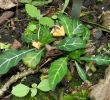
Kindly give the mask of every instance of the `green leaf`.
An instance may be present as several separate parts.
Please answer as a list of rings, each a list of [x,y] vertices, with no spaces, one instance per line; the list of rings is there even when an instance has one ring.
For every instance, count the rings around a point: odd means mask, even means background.
[[[29,16],[30,15],[32,17],[39,19],[42,17],[41,12],[40,14],[40,10],[39,10],[34,6],[30,4],[26,4],[25,7],[25,9]]]
[[[61,58],[60,58],[52,63],[50,67],[48,75],[49,81],[50,86],[51,90],[54,90],[56,86],[63,78],[67,73],[67,58],[65,57]]]
[[[43,48],[42,50],[34,51],[31,52],[25,55],[22,60],[23,60],[23,62],[26,66],[31,68],[34,69],[36,68],[38,63],[40,62],[42,54],[43,54]]]
[[[42,17],[39,21],[40,24],[45,25],[50,27],[54,26],[54,22],[51,18],[47,17]]]
[[[33,43],[31,42],[37,39],[37,34],[33,34],[29,33],[31,34],[26,33],[25,34],[24,33],[22,37],[23,41],[25,41],[27,43]]]
[[[80,56],[84,54],[85,54],[85,50],[78,50],[71,52],[69,55],[70,58],[76,60],[80,61],[78,60],[80,60]]]
[[[37,40],[41,42],[41,43],[45,45],[46,44],[51,43],[53,41],[52,34],[50,32],[49,28],[46,26],[41,26],[40,25],[39,30],[37,34]]]
[[[27,29],[31,31],[35,31],[36,27],[37,29],[37,24],[34,22],[30,22],[28,25]]]
[[[39,83],[40,84],[36,87],[42,91],[47,92],[51,90],[50,88],[48,79],[44,79]]]
[[[90,36],[90,31],[86,26],[85,28],[85,32],[83,34],[83,40],[87,40],[85,41],[89,40]]]
[[[66,37],[68,38],[63,39],[56,47],[61,50],[67,51],[71,51],[79,49],[87,47],[86,46],[86,45],[85,41],[80,38],[70,38]]]
[[[20,83],[21,84],[19,84],[14,87],[13,88],[11,92],[12,94],[18,97],[22,97],[26,96],[29,92],[30,88],[29,87],[25,85]]]
[[[73,24],[72,20],[68,17],[62,14],[60,14],[58,15],[59,23],[64,26],[64,29],[66,33],[70,38],[73,31]]]
[[[87,80],[87,77],[85,72],[84,71],[76,61],[75,62],[77,71],[80,77],[83,81]]]
[[[37,93],[37,89],[35,88],[31,88],[31,97],[34,97]]]
[[[73,21],[73,30],[71,35],[73,36],[76,35],[83,35],[83,34],[85,31],[85,27],[79,20],[75,19]]]
[[[99,65],[109,65],[110,63],[110,57],[106,56],[96,55],[98,56],[90,57],[82,57],[79,59],[89,62],[91,61],[97,63]]]
[[[5,53],[0,55],[0,74],[4,74],[8,72],[10,68],[15,67],[25,54],[26,54],[34,50],[32,49],[28,49],[30,50],[23,50],[19,51],[15,50],[9,50],[5,52]]]

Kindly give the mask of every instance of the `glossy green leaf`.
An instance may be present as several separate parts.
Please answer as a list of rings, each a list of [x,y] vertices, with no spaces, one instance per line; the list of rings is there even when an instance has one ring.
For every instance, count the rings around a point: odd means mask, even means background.
[[[106,56],[96,55],[98,56],[90,57],[81,57],[81,61],[82,60],[90,62],[91,61],[97,63],[99,65],[109,65],[110,63],[110,57]]]
[[[47,44],[52,42],[53,40],[52,34],[51,33],[48,27],[46,26],[39,26],[38,32],[37,35],[37,40],[41,42],[43,44]]]
[[[85,27],[79,20],[75,19],[73,21],[73,27],[72,36],[77,35],[83,35],[83,34],[85,31]]]
[[[66,37],[68,38],[63,39],[56,47],[61,50],[68,51],[72,51],[78,49],[85,48],[86,46],[86,45],[85,41],[80,38],[70,38]]]
[[[50,67],[48,75],[49,81],[50,86],[51,90],[54,90],[56,86],[63,78],[67,73],[67,59],[65,56],[64,58],[60,58],[52,63]]]
[[[87,77],[85,72],[84,71],[76,61],[75,62],[77,71],[80,77],[83,81],[87,80]]]
[[[36,9],[38,8],[30,4],[26,4],[25,7],[25,9],[29,16],[30,15],[32,17],[39,19],[42,17],[41,12],[40,14],[40,10]]]
[[[29,87],[25,85],[20,83],[21,84],[19,84],[14,87],[13,88],[11,92],[12,94],[18,97],[23,97],[27,95],[29,93],[30,89]]]
[[[68,17],[62,14],[60,14],[58,15],[59,23],[64,26],[64,29],[66,33],[69,37],[72,35],[73,29],[73,24],[72,20]]]
[[[45,25],[50,27],[54,26],[54,22],[51,18],[47,17],[42,17],[39,21],[40,24]]]
[[[37,87],[38,89],[42,91],[47,92],[51,90],[50,88],[48,79],[43,79],[39,84]]]
[[[37,24],[34,22],[30,22],[28,25],[27,29],[31,31],[35,31],[36,27],[37,29]]]
[[[0,55],[0,74],[4,74],[8,72],[10,69],[11,68],[16,66],[25,54],[26,54],[34,50],[32,49],[28,49],[30,50],[23,50],[19,51],[13,50],[9,50],[4,53]]]
[[[42,54],[43,54],[43,48],[42,50],[34,51],[31,52],[25,55],[22,60],[23,60],[23,62],[26,66],[31,68],[34,69],[36,68],[38,63],[40,62]]]

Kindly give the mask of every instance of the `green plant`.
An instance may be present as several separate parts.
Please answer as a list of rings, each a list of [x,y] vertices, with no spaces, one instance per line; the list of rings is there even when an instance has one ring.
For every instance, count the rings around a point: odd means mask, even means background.
[[[57,15],[57,19],[56,20],[52,20],[52,19],[48,17],[44,17],[40,12],[41,11],[34,6],[27,3],[25,8],[28,14],[33,20],[28,25],[23,35],[23,39],[29,46],[33,41],[40,42],[42,45],[42,47],[37,50],[34,47],[34,49],[15,51],[17,50],[9,50],[5,52],[3,53],[5,54],[0,55],[0,74],[6,74],[9,70],[11,68],[17,65],[19,61],[21,61],[22,60],[24,64],[28,67],[33,69],[34,70],[40,67],[37,65],[39,64],[42,58],[42,57],[46,57],[47,50],[46,52],[45,45],[47,44],[51,44],[57,49],[65,53],[62,57],[59,57],[51,63],[50,67],[48,71],[48,78],[44,80],[41,81],[38,85],[38,86],[34,84],[31,88],[22,84],[21,83],[14,87],[12,91],[12,94],[16,95],[14,96],[22,97],[26,95],[31,91],[31,96],[35,96],[37,93],[37,89],[41,90],[46,92],[51,90],[54,91],[57,85],[58,84],[59,84],[66,74],[67,74],[69,65],[68,66],[69,61],[71,61],[75,62],[76,68],[78,73],[80,77],[83,81],[87,80],[87,77],[85,72],[81,66],[80,63],[82,61],[87,61],[94,62],[99,65],[109,65],[110,63],[110,57],[102,55],[98,56],[97,55],[93,57],[89,56],[90,57],[87,56],[85,51],[87,42],[88,42],[90,35],[90,30],[85,26],[78,20],[77,19],[73,20],[61,13]],[[58,37],[53,37],[51,33],[51,29],[55,26],[54,23],[54,21],[64,27],[64,30],[66,34],[62,39],[61,37],[60,41],[56,44],[54,45],[55,40],[56,39],[53,39]],[[34,13],[33,11],[34,9]]]

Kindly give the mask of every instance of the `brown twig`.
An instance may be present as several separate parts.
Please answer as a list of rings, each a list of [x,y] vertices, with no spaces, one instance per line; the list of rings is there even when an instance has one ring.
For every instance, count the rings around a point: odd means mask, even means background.
[[[31,74],[34,74],[38,72],[39,70],[40,69],[46,64],[52,60],[53,59],[46,59],[48,60],[37,69],[35,70],[30,69],[26,70],[25,70],[22,72],[21,73],[19,72],[15,75],[14,75],[4,84],[0,90],[0,97],[2,97],[7,90],[8,90],[10,86],[18,80]]]

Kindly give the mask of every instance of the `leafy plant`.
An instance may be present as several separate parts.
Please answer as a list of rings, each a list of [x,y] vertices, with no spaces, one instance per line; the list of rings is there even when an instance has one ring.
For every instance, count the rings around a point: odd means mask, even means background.
[[[18,97],[22,97],[26,96],[29,92],[30,90],[32,98],[34,96],[37,94],[37,89],[41,90],[45,92],[50,91],[50,89],[48,79],[45,79],[41,81],[38,85],[35,83],[34,82],[31,86],[31,88],[21,83],[17,85],[14,87],[13,88],[11,92],[12,94]]]
[[[37,68],[39,63],[43,57],[47,59],[47,53],[49,52],[46,48],[45,50],[45,45],[48,44],[54,46],[54,49],[51,50],[57,49],[62,52],[64,52],[62,56],[61,57],[57,57],[54,59],[52,59],[52,61],[48,70],[48,78],[41,81],[38,85],[36,84],[32,84],[31,88],[23,84],[19,84],[14,87],[13,88],[11,93],[16,96],[20,97],[24,97],[25,96],[30,92],[32,97],[36,95],[38,89],[42,91],[47,92],[51,90],[53,91],[57,88],[56,87],[62,80],[68,72],[69,68],[68,69],[70,61],[74,62],[79,76],[83,81],[87,80],[87,76],[84,70],[80,65],[82,61],[93,62],[97,63],[99,65],[109,65],[110,63],[110,58],[107,56],[103,56],[97,55],[94,57],[90,57],[86,56],[86,51],[85,53],[86,45],[90,37],[90,30],[77,19],[72,20],[72,19],[62,13],[57,15],[57,17],[53,20],[52,18],[48,17],[44,17],[41,13],[39,9],[31,4],[26,4],[25,8],[27,13],[30,17],[32,20],[28,25],[24,33],[22,38],[24,42],[25,42],[31,47],[30,45],[34,42],[42,44],[41,48],[36,48],[40,50],[33,49],[25,50],[23,50],[15,51],[17,50],[9,50],[0,55],[0,74],[4,74],[8,72],[11,68],[15,66],[22,60],[24,64],[28,67],[33,69],[33,70]],[[60,27],[56,27],[55,23],[56,23],[60,26],[64,27],[64,33],[66,33],[66,35],[64,34],[60,39],[54,36],[51,31],[53,28],[59,35],[59,29],[61,33]],[[58,40],[57,42],[55,41]]]

